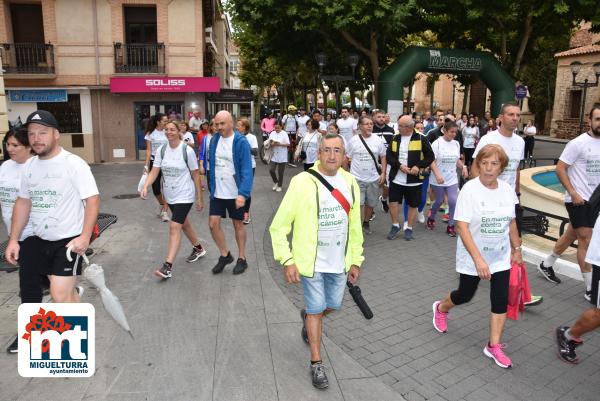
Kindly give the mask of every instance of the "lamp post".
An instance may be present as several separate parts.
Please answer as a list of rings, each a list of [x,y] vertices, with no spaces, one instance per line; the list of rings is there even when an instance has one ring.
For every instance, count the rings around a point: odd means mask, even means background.
[[[583,129],[583,118],[585,110],[586,97],[587,93],[587,88],[592,87],[597,87],[599,83],[600,73],[600,62],[593,64],[593,68],[595,75],[595,82],[589,82],[588,78],[585,78],[583,82],[576,82],[576,78],[577,74],[581,71],[582,66],[583,66],[581,62],[575,61],[570,64],[572,75],[572,86],[579,87],[583,89],[580,113],[579,129],[578,133],[581,133]]]
[[[339,83],[341,82],[355,80],[355,69],[358,64],[359,60],[359,56],[353,53],[348,55],[347,60],[352,69],[352,75],[322,75],[323,69],[327,62],[327,58],[326,54],[322,53],[318,53],[316,56],[316,61],[319,68],[319,75],[322,80],[327,80],[335,82],[336,94],[336,114],[340,108],[339,101]],[[324,99],[325,107],[325,115],[327,110],[327,99]],[[353,96],[352,92],[350,96]]]

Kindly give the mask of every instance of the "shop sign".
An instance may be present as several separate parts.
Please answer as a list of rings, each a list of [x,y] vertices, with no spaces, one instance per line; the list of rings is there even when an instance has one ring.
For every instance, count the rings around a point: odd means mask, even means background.
[[[57,102],[67,102],[68,98],[66,89],[25,89],[21,90],[8,90],[9,101],[16,103],[26,102],[30,103]]]
[[[144,77],[112,77],[110,80],[110,93],[127,93],[180,92],[219,92],[220,88],[219,77],[165,77],[148,76]]]

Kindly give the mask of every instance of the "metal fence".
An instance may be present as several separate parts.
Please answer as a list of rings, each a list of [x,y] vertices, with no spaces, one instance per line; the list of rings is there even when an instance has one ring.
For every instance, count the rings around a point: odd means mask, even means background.
[[[114,50],[115,72],[118,73],[165,73],[165,48],[164,43],[138,44],[114,43]]]
[[[52,44],[36,43],[2,43],[0,46],[0,51],[2,55],[2,67],[5,74],[55,74],[54,53],[54,48]]]

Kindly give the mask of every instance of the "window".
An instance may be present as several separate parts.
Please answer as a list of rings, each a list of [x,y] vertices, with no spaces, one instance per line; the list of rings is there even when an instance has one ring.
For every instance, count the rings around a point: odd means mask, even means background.
[[[51,112],[57,120],[59,127],[59,131],[63,133],[82,133],[80,94],[68,94],[68,98],[67,102],[46,103],[37,103],[37,108],[40,110],[45,110]]]
[[[572,118],[580,118],[581,107],[582,97],[582,91],[580,90],[571,90],[570,93],[570,113],[569,117]]]
[[[230,64],[230,73],[238,73],[239,65],[239,61],[235,60],[232,60]]]

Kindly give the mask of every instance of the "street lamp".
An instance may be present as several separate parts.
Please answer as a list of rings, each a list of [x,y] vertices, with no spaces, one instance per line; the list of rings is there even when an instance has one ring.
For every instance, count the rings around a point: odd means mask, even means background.
[[[599,83],[600,73],[600,62],[593,64],[593,70],[595,74],[595,82],[589,82],[587,77],[583,82],[576,82],[576,77],[581,70],[583,65],[581,62],[575,61],[570,64],[572,75],[572,84],[573,86],[582,88],[583,90],[580,113],[579,133],[581,133],[583,129],[583,118],[585,109],[585,105],[587,92],[587,88],[592,87],[597,87]]]
[[[316,62],[319,67],[319,71],[320,79],[324,80],[333,81],[335,82],[336,90],[336,114],[340,107],[339,102],[339,83],[345,81],[350,81],[355,79],[355,69],[358,64],[359,60],[359,56],[353,53],[348,55],[347,60],[352,69],[352,75],[322,75],[323,68],[327,62],[327,58],[326,54],[322,53],[318,53],[316,56]],[[327,108],[327,99],[324,99],[325,107],[325,115]]]

